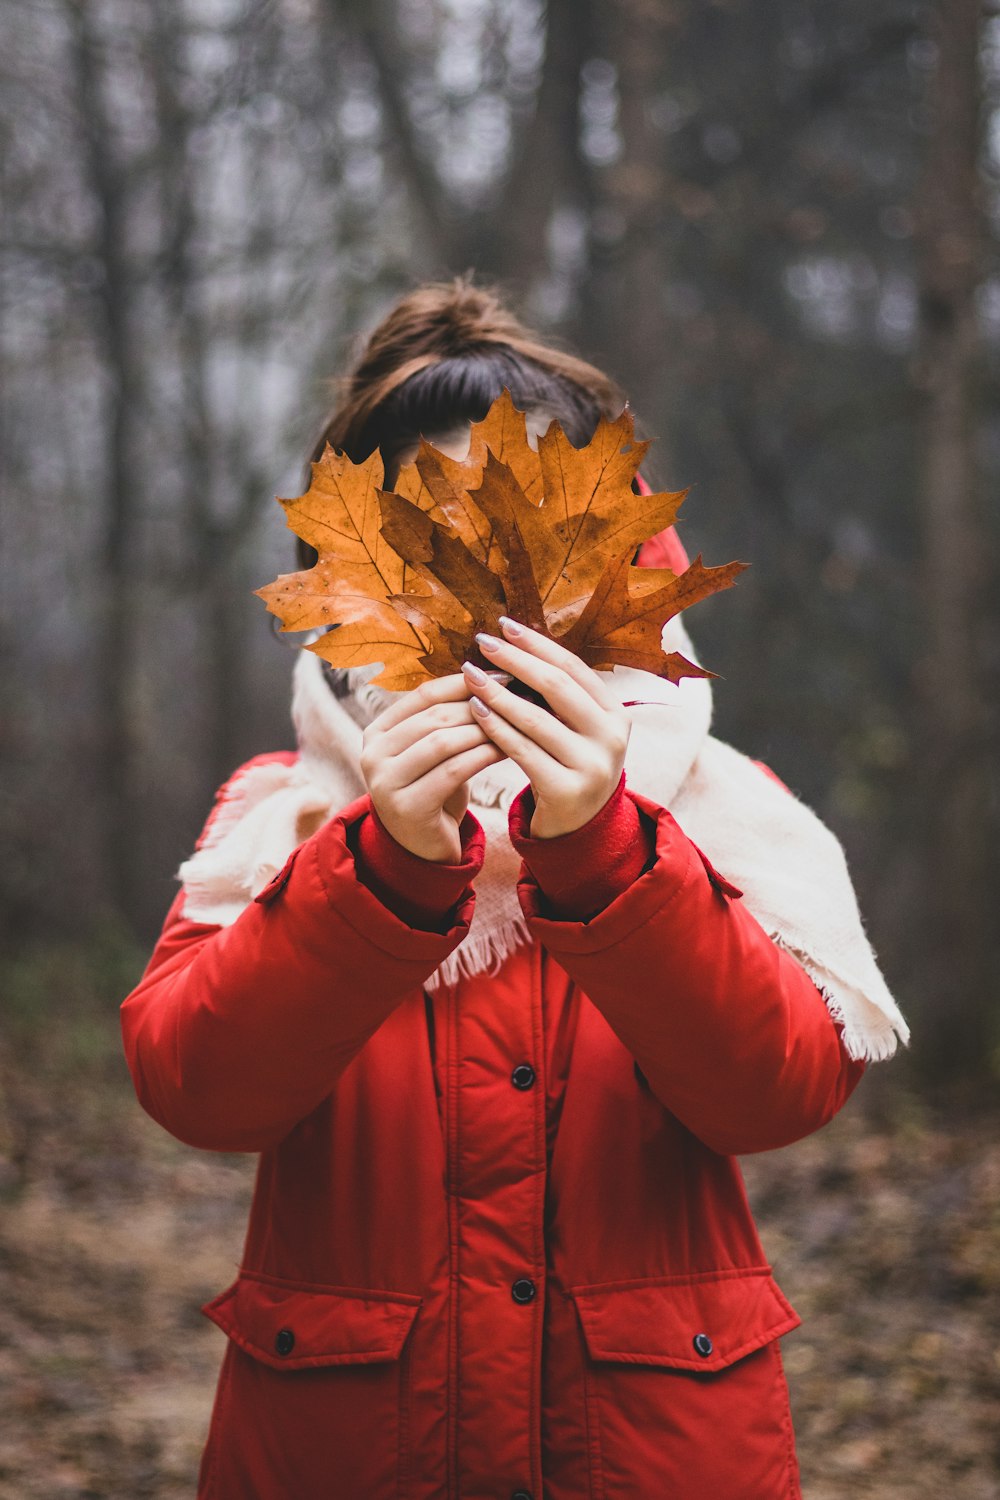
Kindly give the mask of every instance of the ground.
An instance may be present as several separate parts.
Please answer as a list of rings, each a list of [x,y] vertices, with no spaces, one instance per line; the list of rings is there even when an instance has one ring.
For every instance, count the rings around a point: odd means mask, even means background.
[[[25,1001],[0,1046],[0,1496],[4,1499],[191,1500],[224,1338],[198,1310],[235,1275],[253,1176],[253,1159],[200,1153],[173,1141],[139,1111],[118,1050],[115,1012],[70,999],[63,1015]],[[810,1140],[744,1162],[766,1250],[804,1326],[783,1340],[807,1500],[998,1500],[1000,1487],[1000,1121],[995,1114],[934,1111],[867,1079],[839,1119]]]

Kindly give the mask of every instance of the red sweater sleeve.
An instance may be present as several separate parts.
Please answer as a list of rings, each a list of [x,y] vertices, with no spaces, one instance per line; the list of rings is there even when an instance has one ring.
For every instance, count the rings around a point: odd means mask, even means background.
[[[556,919],[586,921],[605,908],[651,866],[655,858],[655,822],[641,813],[630,795],[626,795],[624,770],[615,790],[602,809],[580,828],[558,837],[546,839],[529,836],[529,828],[536,805],[530,785],[524,788],[511,805],[508,818],[510,839],[537,884],[545,903],[545,914]]]
[[[452,923],[454,907],[469,894],[473,879],[482,866],[485,852],[485,833],[477,819],[467,811],[459,828],[462,845],[462,861],[457,864],[436,863],[417,856],[395,841],[372,806],[367,815],[348,831],[348,841],[354,852],[357,877],[397,916],[410,927],[445,933]]]

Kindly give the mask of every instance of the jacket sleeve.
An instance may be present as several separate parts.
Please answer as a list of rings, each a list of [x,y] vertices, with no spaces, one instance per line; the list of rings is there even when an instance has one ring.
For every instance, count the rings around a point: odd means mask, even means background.
[[[528,864],[523,864],[517,892],[531,932],[601,1011],[633,1056],[657,1098],[711,1149],[723,1154],[744,1154],[789,1144],[826,1124],[850,1095],[864,1071],[844,1050],[839,1032],[818,989],[795,959],[775,944],[739,899],[741,893],[717,873],[664,807],[627,790],[655,839],[655,860],[644,873],[587,922],[549,918],[543,892]],[[525,808],[511,809],[512,835],[524,826]]]
[[[401,1000],[421,984],[462,939],[471,921],[476,894],[468,884],[438,931],[418,930],[401,919],[358,877],[352,845],[357,824],[371,809],[366,795],[345,808],[293,851],[282,870],[229,927],[197,923],[182,916],[183,892],[175,899],[147,968],[120,1010],[124,1047],[139,1100],[151,1116],[185,1143],[219,1151],[260,1151],[278,1141],[328,1095],[342,1072]],[[483,860],[483,832],[469,813],[462,825],[463,855],[474,873]]]

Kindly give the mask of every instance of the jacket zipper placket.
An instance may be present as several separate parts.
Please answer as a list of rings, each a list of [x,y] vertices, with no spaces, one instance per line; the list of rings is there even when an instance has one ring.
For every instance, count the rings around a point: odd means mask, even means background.
[[[458,1019],[455,987],[442,985],[441,989],[445,1004],[445,1024],[446,1050],[444,1076],[444,1094],[446,1137],[446,1189],[449,1247],[449,1287],[448,1306],[446,1431],[447,1435],[447,1500],[459,1500],[458,1480],[459,1386],[459,1310],[458,1306],[460,1279],[459,1252],[459,1205],[458,1201],[459,1113]]]
[[[540,1291],[533,1342],[529,1410],[530,1434],[529,1450],[531,1461],[533,1492],[540,1497],[543,1493],[541,1441],[540,1427],[541,1421],[543,1346],[548,1290],[548,1269],[544,1230],[547,1189],[547,1133],[546,1106],[548,1094],[547,1066],[544,1029],[542,971],[543,951],[540,944],[536,944],[530,967],[530,1011],[536,1085],[534,1092],[535,1161],[536,1196],[534,1218],[534,1258]]]

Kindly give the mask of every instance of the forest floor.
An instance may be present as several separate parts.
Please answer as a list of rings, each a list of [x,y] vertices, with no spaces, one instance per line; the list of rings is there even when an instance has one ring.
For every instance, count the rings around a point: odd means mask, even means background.
[[[4,1500],[191,1500],[224,1339],[198,1309],[233,1279],[254,1175],[252,1159],[200,1153],[174,1142],[139,1111],[119,1051],[116,1011],[80,999],[89,987],[71,966],[62,978],[60,1018],[29,997],[6,1030],[0,1049],[0,1492]],[[868,1078],[839,1120],[806,1142],[744,1162],[765,1248],[804,1326],[783,1340],[807,1500],[998,1500],[1000,1489],[1000,1116],[940,1117]]]

